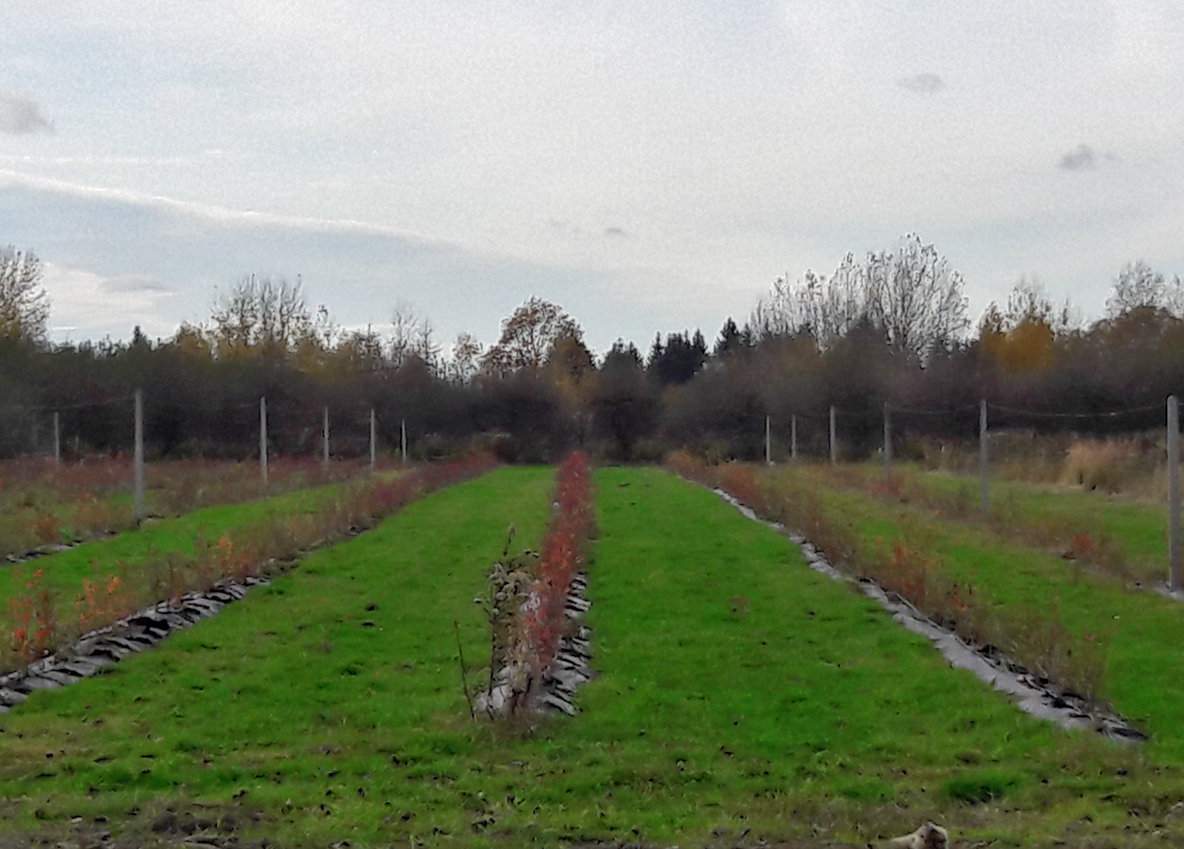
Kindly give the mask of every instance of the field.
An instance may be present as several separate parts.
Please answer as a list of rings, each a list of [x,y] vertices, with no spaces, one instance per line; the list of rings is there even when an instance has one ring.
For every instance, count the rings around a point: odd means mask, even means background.
[[[1131,582],[1146,584],[1165,583],[1168,570],[1167,512],[1163,502],[1083,490],[1079,487],[1029,483],[1005,479],[992,479],[989,483],[990,500],[989,513],[983,517],[980,507],[980,485],[977,477],[922,470],[915,466],[897,464],[887,476],[879,464],[841,466],[833,472],[833,481],[847,488],[858,489],[881,498],[927,508],[943,518],[976,522],[1068,559],[1084,562]]]
[[[132,492],[133,467],[130,458],[90,458],[58,467],[45,458],[25,458],[0,462],[0,558],[22,555],[33,549],[86,540],[134,527]],[[297,458],[274,459],[269,466],[269,485],[264,489],[257,463],[195,460],[170,460],[146,465],[145,511],[152,517],[174,516],[206,506],[252,500],[262,496],[347,479],[362,473],[361,463],[335,462],[326,468],[316,461]]]
[[[1004,695],[958,669],[865,597],[812,570],[786,537],[747,519],[708,490],[657,468],[604,468],[595,473],[596,534],[587,564],[595,678],[578,691],[579,716],[472,720],[462,689],[458,647],[468,660],[466,684],[478,684],[490,640],[478,598],[513,526],[519,546],[539,547],[553,516],[554,470],[506,467],[432,492],[418,488],[358,534],[304,553],[299,565],[215,616],[92,679],[35,695],[0,719],[0,847],[44,841],[83,845],[443,846],[858,846],[910,831],[928,818],[947,826],[960,846],[1153,846],[1184,841],[1177,801],[1184,796],[1183,670],[1174,650],[1184,637],[1177,604],[1106,571],[1064,559],[1027,532],[953,513],[915,496],[902,503],[903,482],[876,483],[871,469],[675,467],[732,490],[762,512],[810,535],[845,568],[922,595],[917,604],[957,628],[1005,637],[1012,652],[1095,688],[1092,694],[1148,732],[1146,744],[1120,743],[1086,731],[1066,731],[1023,713]],[[68,593],[94,561],[149,559],[251,523],[257,514],[315,513],[332,488],[288,493],[244,508],[208,509],[40,560],[45,577]],[[1097,514],[1111,518],[1117,505],[1102,499]]]

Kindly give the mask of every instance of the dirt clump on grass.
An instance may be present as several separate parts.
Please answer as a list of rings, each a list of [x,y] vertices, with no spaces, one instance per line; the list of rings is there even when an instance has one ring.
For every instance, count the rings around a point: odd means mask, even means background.
[[[273,849],[277,846],[265,838],[245,838],[239,833],[245,829],[257,835],[264,817],[261,812],[233,806],[171,805],[152,811],[132,810],[117,823],[110,823],[107,817],[76,817],[65,823],[33,833],[18,833],[0,834],[0,849],[26,849],[30,847],[53,847],[57,849],[165,849],[169,847],[184,847],[194,849]]]

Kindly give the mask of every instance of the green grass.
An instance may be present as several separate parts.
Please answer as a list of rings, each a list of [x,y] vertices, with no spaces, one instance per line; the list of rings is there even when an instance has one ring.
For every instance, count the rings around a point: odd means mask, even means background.
[[[133,526],[132,463],[126,459],[93,459],[60,467],[28,457],[23,460],[0,461],[0,556],[22,553],[41,544],[93,538],[108,530],[121,531]],[[149,515],[176,516],[206,506],[255,500],[264,495],[256,463],[191,459],[154,461],[146,466],[145,508]],[[362,474],[366,468],[358,462],[336,461],[326,470],[316,462],[279,457],[272,462],[269,491],[273,494],[317,486]]]
[[[1070,567],[1061,559],[1037,548],[1017,544],[987,529],[943,521],[923,508],[910,505],[890,505],[870,495],[829,484],[827,474],[821,470],[779,471],[775,475],[806,475],[827,516],[852,528],[867,548],[884,547],[900,539],[935,555],[942,573],[973,588],[976,599],[988,607],[1023,611],[1030,622],[1055,615],[1071,634],[1095,636],[1109,645],[1103,694],[1120,713],[1153,736],[1145,748],[1174,762],[1184,757],[1184,652],[1184,610],[1180,603],[1149,592],[1131,592],[1116,578]]]
[[[597,679],[580,691],[581,717],[542,722],[533,732],[471,724],[458,687],[453,620],[471,664],[480,663],[485,639],[479,611],[472,602],[511,522],[524,545],[540,538],[549,512],[551,474],[546,470],[510,468],[424,498],[360,537],[310,556],[302,567],[208,621],[97,679],[36,697],[0,721],[0,835],[62,835],[75,815],[126,837],[143,836],[164,807],[225,817],[281,845],[553,846],[600,841],[696,846],[742,834],[807,839],[810,846],[908,831],[930,816],[965,834],[1011,846],[1047,846],[1083,827],[1122,835],[1123,845],[1151,844],[1153,825],[1184,787],[1176,764],[1084,734],[1070,734],[1023,715],[1006,698],[957,670],[863,597],[809,570],[786,539],[742,517],[711,494],[656,470],[610,469],[597,473],[600,534],[590,572]]]
[[[376,529],[346,543],[314,553],[298,569],[204,623],[117,667],[113,672],[60,691],[38,695],[0,721],[0,778],[13,830],[30,830],[39,815],[57,823],[70,816],[105,817],[142,832],[166,801],[265,811],[264,831],[293,843],[304,835],[354,839],[358,831],[374,842],[387,822],[426,804],[458,809],[451,791],[473,742],[458,683],[452,622],[460,619],[472,657],[480,657],[481,625],[472,599],[490,562],[500,552],[508,525],[516,523],[521,539],[539,539],[547,516],[550,472],[512,469],[444,491],[410,505]],[[405,829],[431,833],[433,811],[420,807]],[[128,821],[127,811],[135,806],[145,813]]]
[[[996,478],[990,481],[991,513],[996,525],[1022,532],[1030,539],[1041,538],[1049,547],[1068,548],[1072,532],[1087,532],[1096,540],[1105,540],[1120,556],[1124,567],[1139,581],[1162,583],[1167,579],[1167,511],[1164,505],[1096,492],[1086,492],[1076,488],[1042,485]],[[910,464],[896,464],[894,471],[932,500],[931,504],[957,505],[972,518],[978,518],[979,482],[976,477],[924,470]],[[852,468],[867,482],[873,482],[884,474],[878,464]]]
[[[26,584],[33,573],[40,570],[44,576],[44,584],[58,600],[59,616],[69,616],[84,579],[115,575],[125,567],[130,573],[170,552],[192,553],[199,538],[212,542],[231,529],[251,525],[268,517],[310,511],[337,495],[346,484],[328,484],[243,503],[207,507],[173,518],[150,521],[140,528],[127,531],[112,537],[83,543],[66,551],[14,565],[0,565],[0,634],[8,634],[9,600],[25,591]]]

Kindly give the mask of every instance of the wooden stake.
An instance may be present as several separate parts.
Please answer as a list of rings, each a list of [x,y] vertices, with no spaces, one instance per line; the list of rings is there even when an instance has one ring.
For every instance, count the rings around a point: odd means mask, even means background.
[[[986,399],[980,401],[980,435],[979,458],[980,492],[981,509],[985,513],[989,512],[990,506],[989,483],[989,446],[988,405]]]
[[[1171,590],[1175,591],[1181,589],[1182,579],[1181,520],[1180,443],[1179,407],[1177,397],[1173,395],[1167,398],[1167,457],[1169,477],[1169,557],[1170,561],[1169,584]]]
[[[323,407],[323,453],[322,460],[323,466],[328,467],[330,460],[330,431],[329,406]]]
[[[265,396],[260,398],[259,407],[259,451],[261,475],[263,486],[267,487],[269,483],[268,431],[268,424],[267,405]]]
[[[138,389],[135,393],[134,434],[134,476],[133,509],[134,520],[138,525],[145,517],[145,499],[144,488],[145,484],[144,463],[144,418],[143,391]]]
[[[372,472],[376,469],[377,461],[377,438],[376,415],[375,411],[372,407],[369,413],[370,435],[370,468]]]
[[[837,464],[838,458],[837,432],[836,423],[836,408],[831,404],[829,412],[829,430],[830,452],[830,462],[832,466]]]

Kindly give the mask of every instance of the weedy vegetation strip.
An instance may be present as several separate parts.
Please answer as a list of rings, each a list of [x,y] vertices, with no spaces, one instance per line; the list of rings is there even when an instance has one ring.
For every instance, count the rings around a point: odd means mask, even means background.
[[[888,502],[923,507],[944,518],[979,525],[1011,541],[1042,548],[1061,556],[1068,568],[1091,567],[1110,573],[1135,588],[1165,588],[1168,563],[1167,512],[1164,505],[1098,492],[1005,480],[992,480],[989,513],[981,513],[978,478],[928,471],[898,463],[888,475],[877,465],[867,464],[813,469],[834,485],[860,490]]]
[[[190,548],[177,548],[161,553],[142,547],[135,563],[106,564],[81,579],[76,569],[61,569],[55,560],[83,554],[81,549],[39,561],[23,578],[23,586],[10,587],[7,602],[7,644],[0,647],[0,672],[21,669],[70,644],[86,633],[118,624],[119,632],[127,631],[127,619],[151,617],[161,603],[179,606],[184,598],[214,590],[222,591],[244,586],[266,572],[289,565],[302,553],[367,528],[422,494],[484,472],[496,465],[491,456],[475,455],[464,459],[418,467],[404,475],[367,478],[335,489],[308,494],[305,501],[277,500],[272,509],[227,522],[215,540],[201,535]],[[196,513],[177,524],[200,532],[210,530]],[[118,540],[97,544],[96,557]]]
[[[56,553],[64,548],[136,527],[131,496],[132,461],[125,457],[88,458],[59,467],[43,457],[0,461],[0,557],[12,563]],[[215,504],[235,504],[297,489],[344,481],[362,474],[367,466],[353,462],[335,462],[328,466],[303,458],[275,458],[270,467],[270,485],[263,487],[256,463],[189,459],[158,462],[148,466],[147,506],[153,518],[172,517]]]

